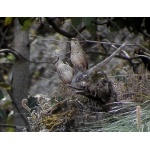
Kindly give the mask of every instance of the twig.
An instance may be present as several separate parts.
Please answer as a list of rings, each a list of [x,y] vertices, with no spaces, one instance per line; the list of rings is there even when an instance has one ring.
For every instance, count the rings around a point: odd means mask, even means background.
[[[55,31],[61,34],[66,37],[71,38],[75,37],[78,33],[79,32],[80,33],[87,28],[86,27],[86,26],[81,27],[81,28],[76,31],[76,30],[72,32],[67,32],[64,30],[58,27],[53,20],[54,19],[50,19],[46,17],[47,22],[53,27]]]
[[[98,43],[103,44],[112,45],[121,46],[123,44],[118,43],[114,43],[103,41],[102,42],[98,41],[86,40],[86,42],[91,43]],[[139,44],[126,44],[126,46],[142,46]]]
[[[149,57],[145,55],[139,55],[137,56],[129,58],[132,59],[137,59],[141,57],[148,58],[150,61],[150,57]]]
[[[113,54],[108,57],[103,61],[100,63],[99,63],[93,67],[88,70],[87,69],[87,74],[89,74],[95,71],[97,71],[101,69],[101,67],[102,67],[108,63],[109,63],[111,59],[115,57],[116,55],[122,51],[126,44],[126,42],[124,42]]]
[[[34,39],[30,41],[27,45],[28,46],[33,42],[34,42],[36,38],[40,35],[41,32],[38,30],[38,32],[36,36],[35,35]],[[42,28],[40,27],[44,27],[45,24],[43,24],[47,21],[42,22],[41,17],[39,18],[40,20],[40,24],[38,28],[36,29]]]
[[[83,40],[85,41],[79,41],[82,42],[95,43],[102,44],[113,45],[120,46],[123,44],[119,43],[114,43],[102,41],[101,42],[99,41],[87,40]],[[51,40],[47,39],[41,39],[41,41],[52,41],[64,43],[64,42],[69,43],[71,42],[69,41],[63,41],[52,39]],[[126,44],[126,46],[142,46],[139,44]]]
[[[98,54],[104,56],[110,56],[112,54],[101,53],[103,52],[91,51],[86,51],[87,54]],[[129,60],[131,58],[123,57],[125,56],[116,55],[115,57],[120,59]]]
[[[9,26],[8,26],[5,31],[1,40],[0,45],[0,49],[2,45],[6,34],[8,32]]]
[[[140,44],[138,44],[130,37],[121,29],[118,25],[109,18],[107,16],[107,19],[117,27],[123,34],[123,35],[129,39],[138,46],[139,46],[148,51],[149,51],[149,50]]]
[[[34,62],[27,59],[14,49],[12,48],[10,49],[0,49],[0,53],[6,53],[7,52],[12,54],[18,59],[22,59],[31,63],[38,63],[36,64],[45,63],[52,63],[50,62]]]

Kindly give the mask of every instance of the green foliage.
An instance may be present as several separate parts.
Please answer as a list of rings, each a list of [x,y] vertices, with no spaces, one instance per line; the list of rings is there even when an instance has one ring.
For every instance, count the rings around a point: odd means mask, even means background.
[[[37,105],[37,101],[35,97],[31,96],[28,98],[28,106],[32,109],[30,110],[34,110]]]
[[[92,25],[91,24],[91,22],[96,20],[94,19],[96,18],[90,17],[83,17],[82,20],[86,26]]]
[[[130,17],[128,18],[127,19],[127,25],[128,29],[132,28],[131,32],[135,31],[139,31],[141,27],[142,21],[143,23],[143,18],[141,17]]]
[[[22,29],[25,30],[29,29],[32,24],[33,20],[29,17],[20,17],[22,18],[17,18],[19,19],[19,23],[22,25]]]
[[[80,23],[81,25],[82,19],[81,17],[72,17],[71,20],[74,27],[77,28],[79,25]]]
[[[96,17],[85,17],[81,19],[83,20],[83,21],[86,26],[88,31],[91,33],[95,33],[96,31],[96,25],[91,22],[96,20]]]
[[[126,22],[125,22],[126,21],[118,17],[118,18],[115,18],[113,20],[114,23],[112,23],[110,24],[110,30],[111,32],[114,32],[114,31],[119,31],[120,29],[119,28],[121,28],[121,29],[124,28],[126,26]],[[119,28],[117,26],[119,26]],[[115,25],[115,24],[117,24]],[[117,26],[116,25],[117,25]]]
[[[4,110],[0,109],[0,119],[1,119],[5,122],[7,119],[7,117]]]
[[[1,95],[0,100],[0,124],[5,124],[12,125],[14,121],[14,115],[12,114],[10,114],[10,112],[12,108],[12,102],[5,97],[1,90],[0,91],[0,97]],[[2,130],[0,131],[14,132],[14,128],[8,127],[7,128],[5,127],[0,129]]]
[[[11,89],[11,85],[8,84],[4,82],[0,82],[0,87],[5,88],[3,89],[10,90]]]
[[[124,28],[127,27],[130,32],[132,32],[136,33],[140,31],[144,18],[142,17],[123,17],[125,18],[121,17],[116,17],[111,20],[113,21],[108,24],[108,27],[110,27],[110,31],[114,32],[115,31],[119,31],[119,30]],[[146,19],[147,23],[147,27],[149,25],[149,21],[150,20]]]
[[[0,99],[1,101],[4,97],[3,93],[2,92],[0,88]]]
[[[91,33],[95,33],[96,31],[96,25],[91,22],[96,20],[96,17],[74,17],[72,18],[71,19],[72,23],[75,28],[77,28],[81,23],[85,23],[84,24],[87,28],[87,30]]]
[[[8,55],[7,56],[7,60],[10,61],[14,61],[15,59],[14,55],[10,54]]]
[[[7,26],[11,24],[13,20],[13,17],[6,17],[4,21],[4,26]]]
[[[14,116],[15,115],[11,114],[7,117],[6,124],[12,125],[14,121]],[[14,132],[16,130],[13,128],[8,127],[6,130],[8,132]]]

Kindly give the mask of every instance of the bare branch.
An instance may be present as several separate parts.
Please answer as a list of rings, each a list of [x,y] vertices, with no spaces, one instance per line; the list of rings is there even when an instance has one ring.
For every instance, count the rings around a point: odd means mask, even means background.
[[[102,67],[108,63],[109,63],[111,59],[115,57],[116,55],[122,51],[125,46],[126,42],[124,42],[113,54],[108,57],[103,61],[99,63],[93,67],[88,70],[87,73],[89,74],[95,71],[97,71],[101,69],[101,67]]]
[[[71,38],[75,37],[78,33],[80,33],[87,28],[85,27],[87,26],[84,26],[77,30],[78,31],[75,30],[71,32],[67,32],[64,30],[58,27],[53,20],[54,19],[50,19],[46,17],[46,19],[50,25],[54,28],[55,31],[61,34],[66,37]]]
[[[14,49],[13,48],[9,49],[0,49],[0,53],[7,53],[5,52],[10,53],[16,57],[16,58],[21,60],[21,59],[28,62],[33,63],[38,63],[36,64],[43,63],[53,63],[51,62],[34,62],[27,59]]]
[[[103,52],[91,51],[87,51],[86,54],[98,54],[104,56],[110,56],[112,54],[101,53]],[[120,59],[129,60],[130,58],[118,55],[115,56],[115,57]]]
[[[10,26],[8,26],[5,31],[2,37],[0,44],[0,49],[2,45],[5,37],[8,31],[9,27]]]
[[[23,58],[21,57],[20,56],[17,52],[10,49],[0,49],[0,53],[7,53],[5,52],[10,53],[13,55],[18,59],[19,59]]]

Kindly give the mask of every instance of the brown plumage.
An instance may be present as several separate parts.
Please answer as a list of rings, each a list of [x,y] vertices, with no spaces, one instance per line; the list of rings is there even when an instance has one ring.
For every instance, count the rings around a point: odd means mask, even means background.
[[[74,73],[74,72],[73,68],[68,65],[69,64],[65,64],[58,58],[60,57],[58,57],[55,62],[55,66],[59,77],[61,80],[62,81],[64,82],[62,83],[69,84],[70,84],[72,80]]]
[[[84,71],[88,69],[88,65],[86,57],[86,55],[79,42],[78,39],[74,38],[72,38],[70,43],[71,45],[71,61],[74,67],[77,69]]]

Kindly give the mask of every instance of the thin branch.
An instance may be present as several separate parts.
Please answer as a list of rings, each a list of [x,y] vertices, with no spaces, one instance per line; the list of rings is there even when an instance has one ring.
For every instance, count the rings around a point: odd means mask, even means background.
[[[96,71],[100,70],[103,66],[110,62],[110,60],[116,56],[116,55],[122,51],[126,44],[126,42],[124,42],[113,54],[108,57],[103,61],[99,63],[93,67],[88,70],[87,69],[87,74],[89,74],[95,71]]]
[[[75,37],[78,33],[80,33],[87,28],[86,27],[86,26],[81,27],[81,28],[76,31],[76,30],[71,32],[67,32],[64,30],[58,27],[53,20],[54,19],[50,19],[46,17],[47,22],[53,27],[55,31],[61,34],[66,37],[71,38]]]
[[[46,21],[46,19],[43,23],[41,17],[39,18],[40,20],[40,24],[38,28],[36,29],[38,32],[36,36],[35,36],[33,40],[32,40],[26,45],[29,46],[32,42],[36,41],[35,40],[41,33],[38,29],[42,27],[44,27]]]
[[[137,56],[129,58],[132,59],[137,59],[141,57],[148,58],[150,61],[150,57],[149,57],[145,55],[139,55]]]
[[[104,56],[110,56],[112,54],[101,53],[103,52],[91,51],[86,51],[87,54],[98,54]],[[125,56],[116,55],[115,57],[120,59],[129,60],[131,58],[123,57]]]
[[[106,18],[119,29],[123,34],[123,35],[129,39],[138,46],[139,46],[146,50],[146,51],[150,51],[149,50],[140,44],[138,44],[129,36],[120,28],[117,24],[108,17]]]
[[[118,43],[114,43],[103,41],[102,42],[98,41],[86,40],[86,42],[91,43],[98,43],[103,44],[112,45],[121,46],[123,44]],[[139,44],[126,44],[126,46],[142,46]],[[82,41],[81,40],[81,42],[82,42]]]
[[[5,52],[10,53],[13,55],[18,59],[24,59],[22,60],[27,61],[31,63],[38,63],[36,64],[45,63],[52,63],[50,62],[34,62],[27,59],[14,49],[13,48],[9,49],[0,49],[0,53],[7,53]]]
[[[10,49],[0,49],[0,53],[10,53],[16,57],[17,59],[21,59],[23,57],[19,57],[21,56],[17,53],[18,52]]]
[[[87,40],[83,40],[85,41],[79,41],[82,42],[95,43],[102,44],[113,45],[120,46],[123,44],[119,43],[114,43],[102,41],[101,42],[99,41]],[[52,39],[51,40],[49,39],[41,39],[41,41],[51,41],[65,43],[63,42],[70,43],[70,41],[64,41]],[[126,46],[142,46],[139,44],[126,44]]]
[[[8,26],[5,31],[1,40],[0,45],[0,49],[2,45],[6,34],[8,32],[9,26]]]

